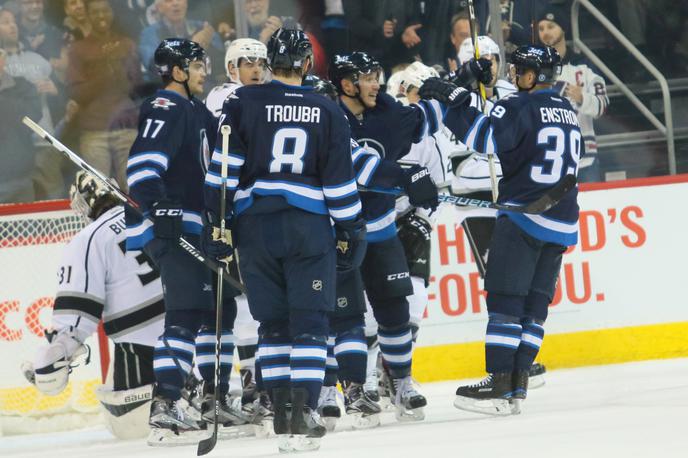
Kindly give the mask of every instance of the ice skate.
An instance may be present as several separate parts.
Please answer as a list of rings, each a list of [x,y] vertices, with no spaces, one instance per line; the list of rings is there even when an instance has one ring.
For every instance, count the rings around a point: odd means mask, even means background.
[[[529,386],[529,371],[521,370],[513,371],[512,378],[512,396],[510,400],[511,413],[514,415],[521,413],[521,402],[526,399]]]
[[[392,379],[386,367],[382,364],[377,367],[380,375],[378,379],[378,391],[379,403],[383,411],[390,411],[394,410],[393,399],[393,393],[394,391]]]
[[[390,397],[395,407],[395,416],[398,421],[421,421],[425,418],[423,409],[426,405],[427,401],[425,397],[417,391],[411,376],[407,376],[402,378],[392,380],[393,396]]]
[[[341,416],[341,411],[338,403],[337,402],[338,392],[336,386],[322,386],[318,403],[317,411],[326,426],[328,431],[334,431],[337,422]]]
[[[512,414],[512,408],[510,404],[512,397],[512,372],[499,373],[489,374],[486,378],[476,384],[457,387],[454,405],[458,409],[485,414],[502,416]]]
[[[531,389],[536,389],[542,387],[545,383],[545,379],[544,375],[546,372],[546,368],[543,364],[537,363],[533,363],[528,371],[529,375],[528,388]]]
[[[218,421],[221,426],[228,427],[242,425],[247,423],[248,419],[242,411],[241,398],[237,397],[232,398],[228,393],[218,398],[219,404]],[[214,403],[214,394],[205,392],[201,407],[202,419],[210,424],[214,423],[215,408]]]
[[[289,420],[289,434],[279,433],[277,427],[277,418],[283,416],[277,406],[277,399],[275,399],[275,432],[281,435],[279,443],[279,451],[285,453],[311,451],[318,450],[320,446],[320,440],[326,434],[327,430],[322,420],[316,411],[307,406],[308,396],[308,392],[301,388],[291,389],[291,402]]]
[[[258,397],[251,406],[247,405],[243,407],[245,414],[249,415],[254,429],[255,437],[264,438],[274,435],[274,428],[273,424],[274,420],[273,406],[268,394],[264,391],[258,391]]]
[[[184,445],[196,443],[204,438],[208,434],[201,430],[199,423],[188,417],[180,406],[178,401],[173,401],[160,396],[156,396],[151,403],[151,412],[149,420],[149,424],[151,428],[147,441],[150,446],[171,446]]]
[[[363,386],[365,392],[367,397],[372,401],[378,403],[380,402],[380,395],[378,390],[379,388],[379,383],[377,374],[377,370],[373,370],[370,374],[367,374],[366,380]]]
[[[354,429],[366,429],[375,427],[380,424],[380,420],[379,416],[381,412],[381,408],[378,403],[369,397],[364,385],[351,382],[344,382],[344,397],[347,415],[351,416]]]

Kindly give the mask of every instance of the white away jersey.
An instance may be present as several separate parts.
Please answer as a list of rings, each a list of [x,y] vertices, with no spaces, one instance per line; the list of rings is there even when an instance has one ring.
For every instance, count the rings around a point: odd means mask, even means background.
[[[164,306],[161,280],[146,255],[139,251],[126,251],[126,229],[123,206],[117,206],[107,211],[77,234],[64,249],[57,277],[58,285],[52,321],[53,329],[58,331],[72,326],[83,340],[95,332],[99,321],[103,319],[105,332],[115,342],[122,342],[153,346],[163,331],[164,317]]]
[[[242,87],[242,84],[230,81],[214,87],[210,92],[205,100],[205,104],[208,109],[216,118],[220,117],[225,100],[239,88]]]

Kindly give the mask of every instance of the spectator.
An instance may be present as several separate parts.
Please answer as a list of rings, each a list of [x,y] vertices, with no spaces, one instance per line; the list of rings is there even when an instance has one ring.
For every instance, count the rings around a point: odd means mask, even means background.
[[[387,73],[397,64],[413,60],[413,56],[419,54],[420,50],[421,39],[418,34],[423,25],[419,21],[414,0],[409,0],[370,2],[363,0],[343,0],[344,10],[350,31],[350,46],[353,51],[363,51],[379,59]]]
[[[90,34],[92,27],[86,12],[86,8],[84,0],[63,0],[63,8],[65,15],[63,26],[67,35],[67,41],[71,43],[71,42],[82,39]]]
[[[435,0],[433,1],[416,1],[419,16],[423,27],[418,30],[421,41],[421,55],[423,63],[430,66],[437,64],[443,65],[448,62],[444,59],[448,54],[449,41],[446,39],[451,33],[451,22],[446,19],[451,18],[460,8],[461,4],[461,0]]]
[[[501,8],[501,26],[505,48],[506,55],[509,56],[513,50],[520,46],[532,43],[537,39],[533,30],[533,23],[537,18],[540,11],[548,4],[548,0],[500,0]],[[493,29],[490,19],[488,17],[486,30],[489,35]],[[552,3],[564,4],[567,0],[553,0]]]
[[[244,0],[244,10],[247,17],[249,38],[254,38],[266,44],[273,33],[281,27],[293,29],[301,28],[293,17],[280,17],[273,15],[269,15],[270,5],[270,0]]]
[[[471,38],[470,17],[467,11],[463,11],[453,16],[450,22],[451,27],[450,28],[451,32],[449,37],[453,47],[452,55],[447,60],[447,67],[449,71],[456,71],[461,63],[458,55],[462,44],[467,38]],[[478,29],[478,34],[481,32]]]
[[[29,130],[20,122],[25,115],[35,119],[40,116],[41,111],[35,86],[23,78],[10,76],[5,70],[7,53],[4,49],[0,48],[0,156],[3,165],[0,169],[0,203],[29,202],[34,200],[34,190],[31,177],[35,166],[35,151]]]
[[[0,13],[0,44],[4,49],[7,55],[5,59],[6,72],[13,77],[22,78],[34,85],[38,94],[40,112],[35,119],[43,128],[50,132],[54,131],[54,122],[49,106],[50,102],[56,103],[54,99],[63,100],[58,95],[58,90],[53,77],[53,70],[49,62],[40,55],[27,49],[21,41],[13,12],[4,8]],[[48,143],[37,136],[33,136],[34,153],[39,164],[37,182],[40,187],[37,197],[42,199],[51,198],[60,198],[66,196],[66,187],[61,171],[62,158],[54,153]]]
[[[597,153],[597,146],[593,124],[593,120],[603,115],[609,103],[604,79],[593,71],[582,56],[574,53],[572,49],[566,45],[566,37],[565,30],[569,29],[569,19],[568,12],[563,6],[555,5],[549,5],[542,10],[538,20],[538,28],[540,41],[545,44],[556,48],[562,59],[562,72],[553,88],[568,99],[577,112],[580,128],[585,146],[585,154],[579,163],[578,178],[580,182],[597,182],[602,180]]]
[[[56,27],[46,22],[44,15],[44,0],[18,0],[19,12],[19,34],[26,48],[39,54],[49,61],[53,67],[63,65],[57,62],[61,59],[63,45],[62,32]]]
[[[115,0],[111,5],[121,33],[134,40],[138,40],[141,35],[142,30],[158,20],[155,4],[157,0],[125,0],[127,1]]]
[[[187,38],[200,44],[210,56],[214,76],[218,74],[220,79],[224,78],[223,62],[224,46],[222,41],[208,21],[187,19],[188,4],[187,0],[156,0],[155,6],[160,17],[157,22],[143,29],[140,38],[139,49],[141,59],[148,72],[148,77],[158,76],[153,61],[154,51],[163,39],[172,37]]]
[[[126,164],[130,147],[136,136],[136,119],[121,119],[124,114],[130,115],[135,112],[135,106],[130,96],[136,85],[141,83],[140,63],[137,57],[135,43],[130,39],[113,31],[113,11],[108,0],[88,0],[87,5],[87,13],[93,27],[90,35],[82,40],[75,42],[70,48],[67,80],[70,96],[78,105],[78,111],[74,121],[77,129],[80,133],[79,150],[83,158],[106,176],[113,176],[124,190],[126,187]]]

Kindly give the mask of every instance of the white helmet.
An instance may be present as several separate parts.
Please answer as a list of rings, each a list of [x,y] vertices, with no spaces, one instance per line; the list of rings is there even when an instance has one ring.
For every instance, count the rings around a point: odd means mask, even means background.
[[[239,59],[244,58],[252,61],[260,59],[263,59],[267,61],[267,46],[258,40],[247,38],[233,40],[227,49],[225,56],[225,68],[227,76],[231,79],[233,78],[229,71],[229,63],[231,62],[236,69],[239,65]]]
[[[398,99],[404,94],[400,87],[401,82],[403,78],[404,71],[402,70],[396,72],[391,75],[386,84],[386,92],[391,96]]]
[[[478,36],[478,48],[481,57],[492,54],[499,55],[500,53],[500,48],[489,36]],[[464,63],[473,58],[474,58],[474,48],[470,37],[464,40],[459,50],[458,56],[461,63]]]
[[[411,87],[420,88],[425,80],[432,77],[439,77],[438,73],[434,68],[427,66],[420,62],[414,62],[403,71],[402,77],[400,83],[403,84],[406,91]]]

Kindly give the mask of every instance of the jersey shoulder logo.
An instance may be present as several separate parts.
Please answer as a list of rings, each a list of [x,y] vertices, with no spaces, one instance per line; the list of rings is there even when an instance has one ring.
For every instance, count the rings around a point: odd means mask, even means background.
[[[152,101],[151,104],[155,110],[155,108],[160,108],[165,110],[169,110],[170,107],[176,106],[176,103],[172,102],[170,99],[163,97],[158,97]]]

